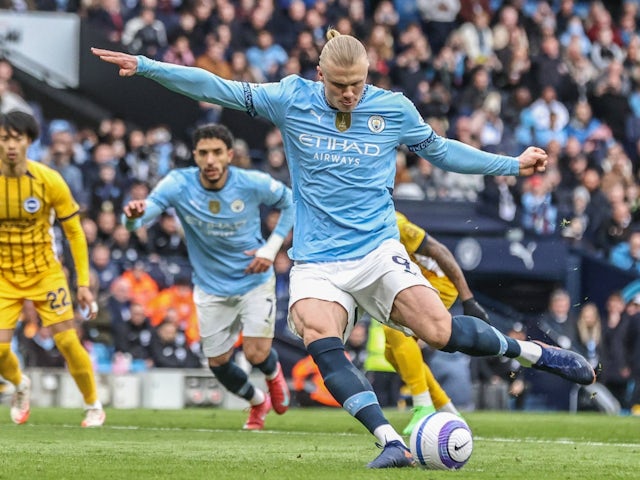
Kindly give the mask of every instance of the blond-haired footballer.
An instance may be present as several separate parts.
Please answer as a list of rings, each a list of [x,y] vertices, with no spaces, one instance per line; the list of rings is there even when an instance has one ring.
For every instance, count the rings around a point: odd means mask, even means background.
[[[11,351],[10,343],[25,300],[32,300],[44,327],[51,327],[55,343],[67,362],[68,369],[83,396],[86,413],[81,425],[85,427],[96,427],[104,424],[105,414],[97,395],[95,378],[89,355],[80,342],[73,324],[74,309],[67,279],[54,249],[52,234],[52,224],[57,218],[69,243],[77,278],[77,303],[88,312],[88,319],[96,318],[98,307],[89,288],[89,267],[87,243],[80,223],[78,205],[60,174],[48,167],[27,158],[27,149],[40,133],[34,116],[22,112],[14,111],[0,116],[0,375],[15,386],[10,412],[13,423],[22,424],[28,420],[30,413],[30,380],[21,370],[16,355]]]

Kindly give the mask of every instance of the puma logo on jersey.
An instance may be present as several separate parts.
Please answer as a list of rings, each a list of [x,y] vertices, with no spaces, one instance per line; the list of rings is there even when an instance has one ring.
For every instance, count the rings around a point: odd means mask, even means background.
[[[310,113],[317,119],[318,123],[321,123],[322,119],[324,115],[324,113],[319,114],[317,113],[312,109],[311,111],[310,109]]]

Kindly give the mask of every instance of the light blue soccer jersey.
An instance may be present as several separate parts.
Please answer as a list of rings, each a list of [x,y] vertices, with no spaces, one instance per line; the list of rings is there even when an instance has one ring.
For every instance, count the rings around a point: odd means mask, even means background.
[[[295,212],[293,246],[289,253],[292,260],[313,262],[355,259],[365,256],[386,239],[399,238],[390,186],[394,183],[397,146],[403,143],[438,167],[454,172],[499,175],[516,175],[519,171],[518,159],[487,153],[439,136],[423,120],[412,103],[404,95],[367,85],[360,102],[350,115],[343,115],[327,104],[322,83],[307,80],[297,76],[289,76],[276,83],[254,84],[225,80],[201,69],[184,67],[158,62],[138,56],[138,74],[153,79],[168,88],[195,99],[217,104],[267,118],[281,130],[287,160],[291,174]]]
[[[240,169],[230,166],[228,180],[221,190],[206,190],[199,181],[199,169],[195,167],[174,170],[161,180],[148,196],[146,213],[134,222],[127,222],[128,229],[134,229],[153,220],[163,211],[171,207],[175,209],[183,227],[195,284],[207,293],[220,296],[231,296],[243,294],[268,280],[273,274],[273,268],[258,274],[248,274],[244,271],[253,258],[243,252],[257,249],[265,243],[261,231],[260,205],[265,205],[282,210],[274,232],[284,237],[290,232],[293,221],[293,211],[291,190],[283,184],[262,172]]]

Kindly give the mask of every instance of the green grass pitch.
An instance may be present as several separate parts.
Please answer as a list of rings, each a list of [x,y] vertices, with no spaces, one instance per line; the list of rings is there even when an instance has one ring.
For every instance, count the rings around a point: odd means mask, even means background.
[[[81,410],[34,407],[27,425],[16,426],[11,423],[7,406],[0,408],[0,480],[29,479],[132,479],[197,479],[322,480],[345,479],[425,479],[506,480],[523,479],[558,480],[623,479],[636,480],[640,478],[640,417],[610,417],[593,413],[570,414],[552,413],[476,412],[464,414],[474,434],[474,449],[471,459],[462,470],[438,472],[416,469],[368,470],[364,465],[376,456],[375,438],[342,409],[292,409],[281,417],[270,412],[264,432],[245,432],[240,429],[246,417],[246,412],[215,409],[187,409],[178,411],[128,410],[107,410],[107,424],[101,429],[81,429]],[[401,429],[409,417],[409,413],[390,410],[385,413],[394,426]]]

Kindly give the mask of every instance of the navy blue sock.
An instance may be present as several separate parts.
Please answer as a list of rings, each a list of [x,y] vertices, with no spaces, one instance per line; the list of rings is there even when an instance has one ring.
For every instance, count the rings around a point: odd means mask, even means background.
[[[210,369],[221,384],[229,391],[249,401],[253,398],[255,391],[254,387],[249,381],[248,374],[232,361],[216,367],[210,367]]]
[[[383,414],[371,385],[362,372],[356,368],[346,356],[341,338],[329,337],[314,341],[308,345],[307,350],[318,366],[326,387],[337,401],[353,416],[358,420],[372,433],[378,427],[389,423]]]
[[[496,329],[485,322],[475,317],[464,315],[460,315],[452,317],[452,329],[451,336],[447,345],[440,350],[447,352],[459,351],[472,356],[499,356],[503,355],[510,358],[514,358],[520,355],[521,350],[517,341],[503,334]]]
[[[278,362],[278,355],[276,351],[272,348],[269,354],[265,360],[259,364],[253,365],[257,368],[264,374],[268,377],[276,371]]]

